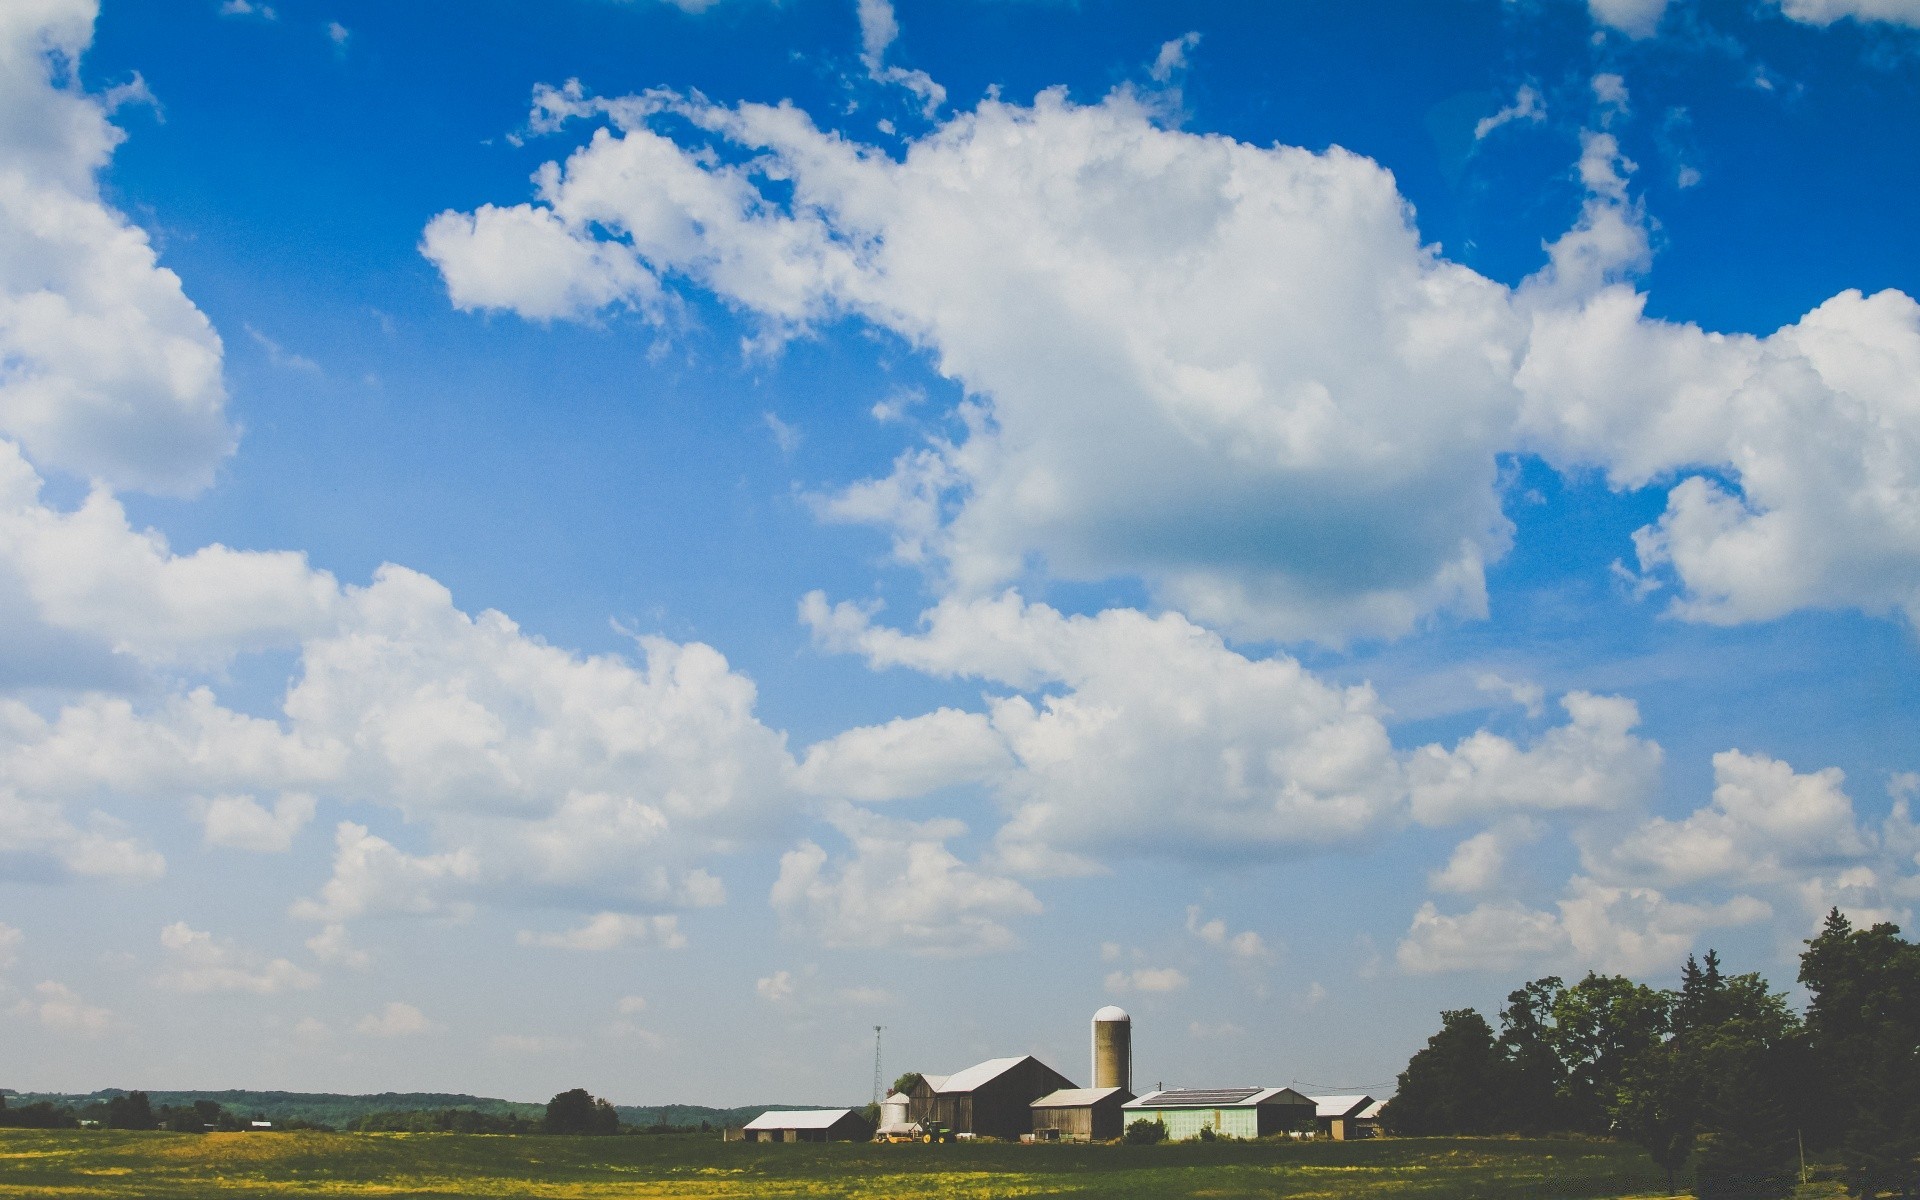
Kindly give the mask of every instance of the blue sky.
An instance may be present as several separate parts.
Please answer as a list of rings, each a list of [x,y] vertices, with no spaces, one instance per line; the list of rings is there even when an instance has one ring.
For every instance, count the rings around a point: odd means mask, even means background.
[[[1606,969],[1661,983],[1707,946],[1781,984],[1825,908],[1908,923],[1920,892],[1915,624],[1920,608],[1920,235],[1913,222],[1920,10],[1911,0],[1474,0],[1369,5],[585,0],[529,5],[33,0],[0,16],[0,636],[0,1085],[467,1091],[535,1099],[578,1085],[627,1103],[864,1100],[874,1025],[885,1025],[887,1075],[1031,1051],[1079,1079],[1090,1012],[1113,1001],[1134,1011],[1141,1080],[1385,1090],[1445,1007],[1494,1004],[1523,978]]]

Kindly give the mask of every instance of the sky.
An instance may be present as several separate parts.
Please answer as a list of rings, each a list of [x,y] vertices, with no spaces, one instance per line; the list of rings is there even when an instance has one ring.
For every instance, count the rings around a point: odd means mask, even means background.
[[[0,1086],[460,1091],[535,1101],[579,1085],[624,1104],[864,1103],[879,1025],[884,1078],[1030,1052],[1085,1083],[1088,1018],[1108,1002],[1134,1014],[1136,1083],[1386,1093],[1445,1008],[1494,1008],[1526,978],[1607,971],[1662,985],[1707,947],[1790,990],[1801,944],[1828,909],[1907,925],[1920,898],[1920,223],[1920,0],[1384,0],[1369,4],[849,0],[17,0],[0,7]]]

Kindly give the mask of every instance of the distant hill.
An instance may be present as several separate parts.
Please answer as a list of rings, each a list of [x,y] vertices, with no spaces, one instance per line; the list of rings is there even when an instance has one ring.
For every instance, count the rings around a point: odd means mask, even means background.
[[[372,1113],[466,1109],[493,1115],[538,1119],[545,1113],[545,1104],[459,1094],[433,1093],[384,1093],[365,1095],[236,1090],[198,1091],[148,1091],[149,1100],[155,1107],[187,1105],[198,1100],[212,1100],[238,1117],[276,1121],[301,1120],[342,1129],[358,1117]],[[696,1126],[704,1122],[716,1127],[740,1125],[771,1109],[824,1107],[816,1105],[753,1105],[724,1109],[678,1104],[657,1106],[616,1106],[623,1124],[642,1127],[657,1125]],[[85,1094],[20,1092],[0,1088],[11,1108],[44,1100],[76,1108],[125,1094],[125,1089],[103,1089]]]

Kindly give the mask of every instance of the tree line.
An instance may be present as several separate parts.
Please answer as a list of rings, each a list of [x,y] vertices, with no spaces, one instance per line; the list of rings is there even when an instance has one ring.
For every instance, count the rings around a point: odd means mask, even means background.
[[[345,1126],[355,1132],[431,1132],[517,1134],[606,1135],[625,1133],[673,1133],[711,1130],[710,1124],[674,1125],[662,1120],[653,1124],[623,1125],[613,1105],[580,1087],[554,1095],[539,1118],[462,1108],[376,1111],[353,1117]],[[136,1090],[75,1106],[42,1100],[9,1107],[6,1096],[0,1093],[0,1127],[73,1128],[92,1123],[111,1129],[202,1133],[251,1130],[255,1119],[238,1116],[215,1101],[202,1099],[179,1105],[154,1105],[146,1092]],[[273,1121],[274,1130],[331,1129],[329,1125],[297,1119]]]
[[[1645,1148],[1673,1189],[1683,1166],[1694,1160],[1694,1190],[1701,1200],[1770,1200],[1790,1194],[1808,1152],[1833,1160],[1852,1195],[1920,1197],[1920,949],[1887,922],[1858,930],[1835,908],[1801,956],[1798,978],[1809,998],[1801,1014],[1758,973],[1727,974],[1715,952],[1687,960],[1678,990],[1655,989],[1618,975],[1591,974],[1571,985],[1550,975],[1513,990],[1498,1015],[1499,1032],[1473,1008],[1443,1012],[1441,1029],[1412,1057],[1381,1120],[1391,1131],[1407,1135],[1578,1132],[1629,1139]]]

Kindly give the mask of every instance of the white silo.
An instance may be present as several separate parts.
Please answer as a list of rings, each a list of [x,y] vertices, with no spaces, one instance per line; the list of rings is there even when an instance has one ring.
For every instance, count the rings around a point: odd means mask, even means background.
[[[1092,1086],[1096,1088],[1121,1087],[1131,1093],[1131,1021],[1127,1011],[1110,1004],[1095,1013],[1092,1022]]]

